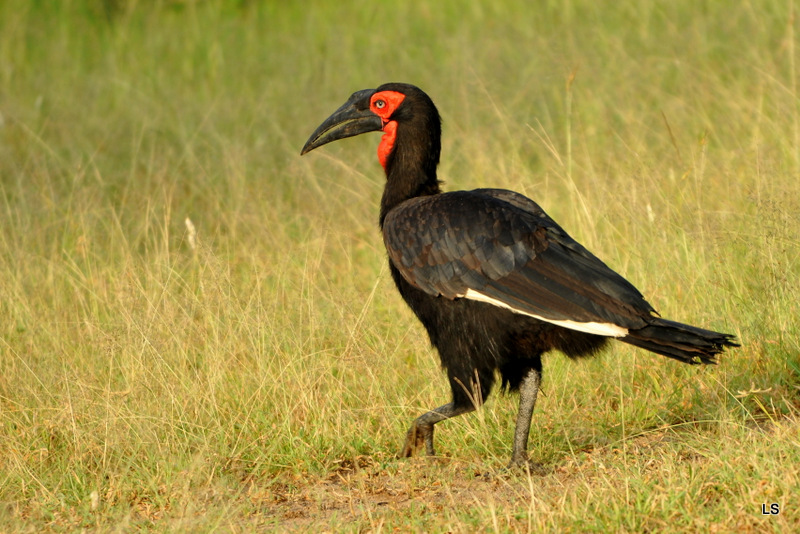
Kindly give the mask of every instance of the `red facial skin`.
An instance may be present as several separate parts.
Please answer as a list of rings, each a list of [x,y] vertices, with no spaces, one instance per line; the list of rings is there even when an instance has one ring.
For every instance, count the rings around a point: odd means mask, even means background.
[[[405,98],[404,94],[393,91],[381,91],[372,96],[370,102],[370,108],[372,112],[379,116],[382,120],[384,134],[378,147],[378,159],[385,170],[388,157],[392,150],[396,139],[397,122],[389,120],[392,115],[401,104]]]

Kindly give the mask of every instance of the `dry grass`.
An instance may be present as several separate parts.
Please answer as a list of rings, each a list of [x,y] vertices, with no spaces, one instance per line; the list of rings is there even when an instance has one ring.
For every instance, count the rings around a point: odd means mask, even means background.
[[[589,2],[551,2],[537,11],[512,0],[487,4],[439,3],[267,6],[246,2],[66,2],[47,8],[19,0],[0,6],[0,531],[146,530],[179,531],[317,530],[322,531],[790,531],[798,528],[798,335],[800,116],[797,94],[795,21],[791,3],[606,5]],[[302,159],[297,154],[309,132],[353,91],[391,80],[415,82],[433,95],[446,121],[441,175],[449,188],[510,187],[537,199],[571,234],[637,285],[664,316],[738,334],[744,344],[713,368],[689,368],[619,344],[596,359],[575,365],[554,354],[545,361],[545,391],[533,420],[532,453],[549,471],[534,477],[501,471],[508,458],[516,398],[499,395],[474,415],[447,422],[436,433],[440,460],[398,461],[392,456],[412,418],[447,399],[446,383],[421,329],[392,287],[375,221],[382,184],[371,138],[335,143]],[[780,516],[761,516],[761,504],[779,503]]]

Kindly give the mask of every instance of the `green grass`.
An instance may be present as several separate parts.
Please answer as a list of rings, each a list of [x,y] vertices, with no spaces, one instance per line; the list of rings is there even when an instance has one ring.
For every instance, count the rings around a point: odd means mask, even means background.
[[[91,1],[48,2],[0,2],[0,531],[148,530],[493,531],[790,531],[798,529],[800,388],[800,215],[800,125],[795,8],[791,2],[656,2],[633,5],[586,1],[516,2],[303,3]],[[310,132],[352,92],[388,81],[414,82],[432,95],[445,120],[441,175],[449,188],[510,187],[534,198],[577,239],[636,284],[665,317],[737,334],[743,343],[714,368],[691,368],[618,343],[591,361],[572,363],[556,353],[545,361],[545,389],[534,416],[531,455],[549,468],[546,475],[498,474],[509,457],[516,398],[494,395],[483,411],[437,426],[438,460],[393,458],[411,419],[448,398],[446,381],[421,328],[392,287],[376,220],[383,178],[375,157],[376,135],[338,143],[301,158],[298,152]],[[777,502],[782,508],[778,517],[761,516],[761,504]]]

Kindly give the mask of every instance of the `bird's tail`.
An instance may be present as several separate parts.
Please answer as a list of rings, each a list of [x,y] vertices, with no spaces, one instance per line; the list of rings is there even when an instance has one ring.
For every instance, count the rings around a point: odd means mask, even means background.
[[[672,321],[656,318],[647,326],[637,330],[633,330],[620,340],[638,347],[690,364],[717,364],[717,355],[723,352],[726,347],[738,347],[735,336],[703,329]]]

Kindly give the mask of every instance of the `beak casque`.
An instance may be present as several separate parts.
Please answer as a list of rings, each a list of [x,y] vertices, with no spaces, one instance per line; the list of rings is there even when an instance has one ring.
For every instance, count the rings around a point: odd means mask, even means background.
[[[370,110],[370,97],[375,93],[375,89],[367,89],[356,92],[337,110],[320,125],[311,135],[301,151],[301,155],[330,142],[368,132],[382,130],[383,124],[381,118]]]

